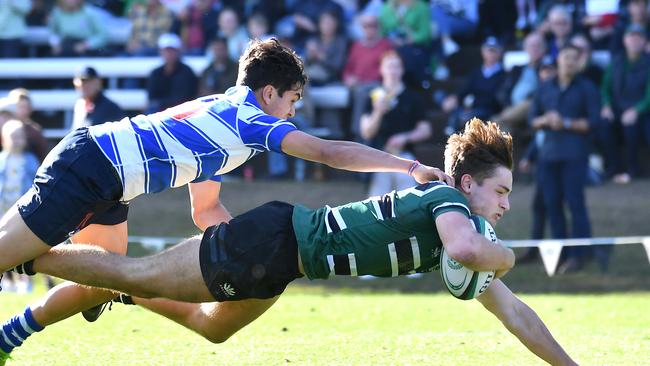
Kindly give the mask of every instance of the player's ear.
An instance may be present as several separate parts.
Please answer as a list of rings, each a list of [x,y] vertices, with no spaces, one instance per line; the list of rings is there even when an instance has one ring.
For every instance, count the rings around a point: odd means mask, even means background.
[[[465,193],[469,193],[471,189],[473,184],[475,183],[471,175],[469,174],[463,174],[460,180],[460,187],[458,187],[461,191]]]
[[[264,86],[262,92],[262,97],[265,104],[269,104],[274,94],[278,92],[276,90],[271,84]]]

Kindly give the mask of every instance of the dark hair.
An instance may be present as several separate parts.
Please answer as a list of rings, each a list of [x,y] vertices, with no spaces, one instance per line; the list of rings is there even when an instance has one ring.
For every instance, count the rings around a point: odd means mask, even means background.
[[[272,38],[265,41],[256,40],[252,40],[248,48],[243,54],[239,60],[239,65],[237,85],[245,85],[255,91],[268,85],[272,85],[276,89],[281,97],[286,91],[304,87],[307,82],[307,77],[304,70],[303,62],[295,52],[289,48],[284,46],[276,38]]]
[[[449,137],[445,150],[445,172],[454,178],[456,185],[460,186],[461,177],[465,174],[470,174],[481,185],[483,180],[492,176],[497,168],[503,166],[512,171],[513,165],[513,159],[512,154],[513,150],[512,137],[509,133],[503,132],[495,122],[484,122],[476,117],[465,124],[464,130]]]

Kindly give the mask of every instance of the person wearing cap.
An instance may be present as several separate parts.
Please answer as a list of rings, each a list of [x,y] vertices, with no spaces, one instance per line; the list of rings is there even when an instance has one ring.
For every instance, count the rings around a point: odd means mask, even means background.
[[[100,124],[109,121],[114,121],[119,120],[126,116],[125,112],[115,103],[104,95],[102,88],[102,81],[96,70],[92,67],[88,66],[78,70],[73,80],[73,85],[79,94],[79,98],[75,103],[73,112],[72,129]]]
[[[596,86],[591,81],[580,75],[580,49],[568,43],[558,53],[558,76],[541,84],[534,95],[529,117],[529,122],[534,131],[543,131],[543,139],[538,146],[537,179],[540,186],[547,211],[553,239],[576,238],[591,238],[591,226],[585,200],[585,191],[592,132],[600,122],[600,100]],[[564,250],[564,259],[558,270],[560,274],[581,269],[585,259],[585,247],[575,246]],[[564,206],[565,202],[571,214],[571,226],[569,231],[565,219]]]
[[[198,79],[193,70],[181,61],[181,49],[182,45],[180,37],[173,33],[164,33],[158,40],[158,46],[160,54],[163,60],[163,65],[153,70],[150,74],[147,81],[148,105],[146,113],[154,113],[190,100],[196,97],[198,86]]]
[[[500,112],[502,108],[501,103],[497,97],[496,91],[500,89],[504,82],[506,75],[501,62],[501,58],[503,49],[496,37],[487,37],[481,47],[482,65],[468,76],[463,87],[458,94],[448,96],[443,100],[442,107],[443,111],[450,114],[448,125],[445,132],[448,136],[462,127],[462,122],[468,118],[475,117],[486,120]]]
[[[452,178],[440,170],[353,142],[325,140],[303,133],[287,120],[295,115],[295,104],[301,98],[307,79],[302,61],[295,52],[274,39],[253,41],[240,60],[237,85],[220,94],[205,96],[160,112],[77,129],[68,134],[50,153],[38,172],[32,188],[8,211],[0,222],[0,273],[22,264],[27,268],[31,260],[45,253],[74,234],[83,242],[93,244],[102,239],[112,246],[112,251],[122,254],[126,252],[128,235],[126,223],[87,226],[89,221],[120,204],[126,203],[139,196],[188,185],[193,222],[201,230],[233,218],[219,199],[222,175],[235,169],[257,154],[268,151],[281,152],[301,159],[323,163],[334,168],[363,172],[399,172],[412,176],[419,184],[439,179],[453,186]],[[14,348],[22,344],[32,333],[89,308],[87,319],[96,320],[103,308],[100,304],[115,299],[115,293],[68,283],[18,314],[0,327],[0,339],[8,334],[14,342],[0,349],[1,366]],[[184,304],[160,299],[136,299],[137,304],[179,322],[209,339],[223,330],[215,316],[222,312],[239,312],[239,303]],[[12,334],[21,334],[17,340]]]
[[[650,92],[648,88],[650,84],[650,56],[644,52],[647,42],[645,30],[641,25],[631,24],[626,31],[623,39],[626,53],[615,56],[606,70],[601,87],[601,92],[603,107],[601,111],[601,115],[605,121],[601,135],[605,141],[603,145],[607,147],[607,157],[608,169],[613,175],[614,182],[624,184],[628,182],[639,174],[639,144],[643,139],[650,145]],[[622,130],[625,159],[625,164],[622,164],[618,155],[619,145],[616,140],[617,130]]]

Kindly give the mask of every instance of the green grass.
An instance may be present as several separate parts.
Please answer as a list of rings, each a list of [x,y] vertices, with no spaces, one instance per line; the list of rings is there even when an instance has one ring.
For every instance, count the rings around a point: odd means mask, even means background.
[[[490,314],[476,301],[463,302],[443,293],[424,295],[418,294],[358,293],[292,285],[275,306],[258,320],[223,344],[212,344],[180,326],[141,308],[117,304],[94,324],[87,323],[79,316],[56,324],[33,336],[13,354],[14,360],[7,365],[416,365],[540,365],[544,364],[529,352]],[[536,310],[568,352],[582,365],[650,365],[648,354],[650,347],[650,314],[647,310],[650,292],[596,295],[523,295],[523,299]],[[36,295],[22,296],[3,293],[1,297],[0,318],[5,318],[23,309],[27,301],[36,299]]]

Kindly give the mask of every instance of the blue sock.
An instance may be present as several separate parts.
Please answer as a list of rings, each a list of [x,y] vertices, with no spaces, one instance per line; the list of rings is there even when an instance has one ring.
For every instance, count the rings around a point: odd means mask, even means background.
[[[33,317],[31,310],[28,306],[23,314],[17,315],[3,323],[0,329],[0,349],[6,353],[10,353],[15,347],[19,347],[29,336],[35,332],[41,331],[44,327],[38,324]]]

